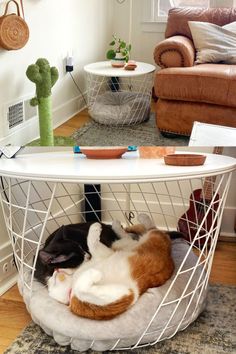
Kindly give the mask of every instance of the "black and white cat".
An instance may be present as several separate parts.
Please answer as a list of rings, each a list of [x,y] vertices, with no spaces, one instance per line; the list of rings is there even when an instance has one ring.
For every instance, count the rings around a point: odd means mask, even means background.
[[[93,222],[85,222],[76,224],[64,225],[59,228],[48,237],[43,248],[39,252],[36,264],[35,278],[46,286],[48,277],[52,276],[55,269],[60,268],[76,268],[83,262],[85,258],[90,258],[90,254],[88,249],[87,240],[88,232],[90,227]],[[119,238],[110,225],[102,224],[101,242],[108,247],[111,247],[113,242],[119,239]]]

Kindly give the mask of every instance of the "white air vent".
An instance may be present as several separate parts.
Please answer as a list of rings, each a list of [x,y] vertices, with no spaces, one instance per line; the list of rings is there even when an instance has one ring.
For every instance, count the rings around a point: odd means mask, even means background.
[[[24,109],[23,102],[19,102],[15,104],[8,107],[7,114],[8,121],[9,125],[9,129],[11,129],[20,124],[24,121]]]
[[[37,107],[31,106],[30,104],[30,100],[32,99],[28,99],[24,101],[24,117],[25,121],[26,121],[37,116]]]

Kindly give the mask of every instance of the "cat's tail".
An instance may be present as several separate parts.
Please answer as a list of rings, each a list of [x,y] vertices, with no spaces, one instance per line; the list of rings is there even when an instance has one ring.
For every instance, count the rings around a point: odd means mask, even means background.
[[[89,269],[81,274],[73,287],[71,300],[70,303],[70,308],[72,312],[79,316],[97,320],[109,320],[124,312],[136,301],[138,297],[134,290],[129,288],[128,286],[116,283],[110,284],[99,284],[102,278],[102,274],[99,270],[93,269]]]

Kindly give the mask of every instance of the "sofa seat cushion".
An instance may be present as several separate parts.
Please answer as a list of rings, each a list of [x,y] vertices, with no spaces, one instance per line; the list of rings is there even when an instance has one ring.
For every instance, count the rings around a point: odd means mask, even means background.
[[[196,102],[202,102],[232,107],[236,107],[236,65],[212,64],[203,64],[185,68],[172,68],[164,69],[158,72],[157,73],[155,79],[155,91],[157,96],[163,99]]]

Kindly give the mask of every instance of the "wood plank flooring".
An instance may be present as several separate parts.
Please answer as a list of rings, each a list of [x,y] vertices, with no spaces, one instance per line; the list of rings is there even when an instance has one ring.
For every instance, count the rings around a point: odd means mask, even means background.
[[[81,112],[80,112],[63,124],[54,130],[54,135],[57,136],[64,136],[68,137],[72,135],[73,133],[84,125],[91,120],[91,119],[88,113],[87,109],[86,109]]]
[[[0,298],[0,354],[3,354],[6,349],[23,329],[31,320],[16,286],[14,286]],[[220,241],[217,245],[210,279],[211,283],[215,283],[227,285],[236,285],[236,242],[224,242]]]
[[[27,311],[22,299],[18,291],[17,285],[13,287],[6,293],[0,297],[0,353],[2,354],[6,349],[19,334],[22,330],[31,320],[31,318]]]

